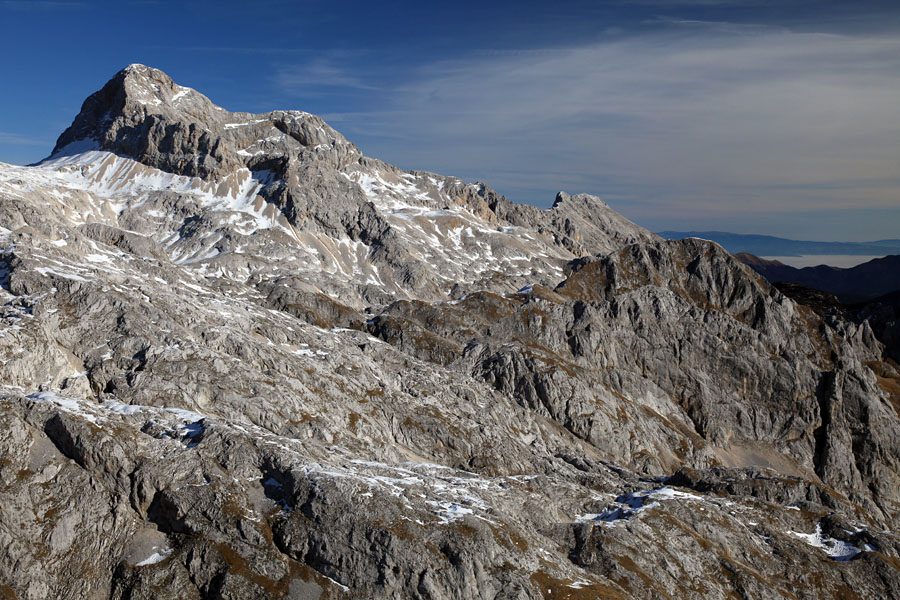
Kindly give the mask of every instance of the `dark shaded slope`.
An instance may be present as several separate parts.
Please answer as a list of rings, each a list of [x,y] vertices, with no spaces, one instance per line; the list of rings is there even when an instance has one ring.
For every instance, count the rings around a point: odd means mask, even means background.
[[[895,361],[900,364],[900,291],[896,291],[863,304],[850,306],[854,317],[857,321],[867,321],[878,338],[886,347],[885,354]]]
[[[814,288],[834,294],[843,302],[858,302],[873,299],[900,289],[900,255],[893,255],[871,260],[855,267],[844,269],[826,266],[809,267],[798,269],[776,261],[769,261],[750,254],[740,253],[736,257],[772,282],[788,282]]]

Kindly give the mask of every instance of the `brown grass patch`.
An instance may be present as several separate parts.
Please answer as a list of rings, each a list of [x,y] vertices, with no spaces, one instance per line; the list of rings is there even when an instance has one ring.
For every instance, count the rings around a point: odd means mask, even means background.
[[[569,586],[576,582],[569,580],[557,579],[542,571],[538,571],[531,575],[530,580],[539,590],[545,600],[594,600],[598,599],[613,600],[629,600],[628,596],[611,585],[597,582],[593,582],[583,587],[575,588]]]

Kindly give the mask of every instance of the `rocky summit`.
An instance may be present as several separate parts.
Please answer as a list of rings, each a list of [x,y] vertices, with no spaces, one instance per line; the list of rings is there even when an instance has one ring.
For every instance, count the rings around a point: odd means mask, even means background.
[[[510,599],[857,599],[900,598],[900,373],[869,321],[816,312],[793,301],[714,243],[694,239],[666,241],[623,218],[595,196],[559,194],[549,210],[511,203],[484,184],[398,168],[367,156],[316,116],[292,110],[258,114],[230,112],[152,68],[132,64],[90,97],[47,159],[30,167],[0,165],[0,593],[3,599],[331,598]]]

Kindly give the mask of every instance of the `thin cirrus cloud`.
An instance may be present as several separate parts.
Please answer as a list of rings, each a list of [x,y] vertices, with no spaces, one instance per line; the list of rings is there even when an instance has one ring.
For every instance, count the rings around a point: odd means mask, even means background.
[[[40,140],[24,136],[17,134],[0,131],[0,144],[35,146],[45,145],[48,142],[45,140]]]
[[[619,0],[621,4],[634,4],[651,6],[670,7],[688,7],[692,6],[703,7],[720,7],[753,6],[770,5],[782,0]]]
[[[276,85],[290,93],[297,96],[305,96],[316,95],[338,89],[344,89],[374,91],[377,87],[366,82],[361,78],[351,74],[338,63],[335,59],[328,56],[316,58],[303,64],[291,66],[279,70],[275,78]]]
[[[61,1],[39,0],[2,0],[0,3],[0,8],[10,9],[16,11],[51,11],[73,9],[86,9],[90,7],[86,2],[76,1]]]
[[[808,214],[812,211],[869,211],[872,215],[897,208],[900,173],[900,38],[802,33],[782,29],[694,23],[565,49],[530,53],[490,53],[429,65],[405,82],[366,96],[370,111],[325,115],[344,133],[360,142],[366,152],[407,167],[451,172],[472,179],[483,179],[516,199],[546,206],[555,190],[585,191],[618,198],[625,213],[652,226],[690,213],[766,227],[765,216]],[[372,90],[359,75],[313,64],[282,78],[284,90],[293,85],[315,86],[317,72],[325,74],[325,84]]]

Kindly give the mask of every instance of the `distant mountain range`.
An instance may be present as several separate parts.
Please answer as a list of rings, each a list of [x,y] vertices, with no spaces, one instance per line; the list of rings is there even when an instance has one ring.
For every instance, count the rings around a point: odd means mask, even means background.
[[[767,260],[748,253],[737,253],[736,257],[773,283],[787,282],[813,288],[834,294],[841,302],[850,303],[870,300],[900,289],[900,256],[892,255],[871,260],[851,268],[844,269],[823,265],[798,269],[773,260]]]
[[[667,239],[700,238],[716,242],[733,254],[745,252],[761,256],[839,255],[863,255],[882,256],[892,254],[900,254],[900,239],[891,239],[862,242],[826,242],[795,240],[763,235],[752,235],[715,231],[662,231],[657,234]]]

